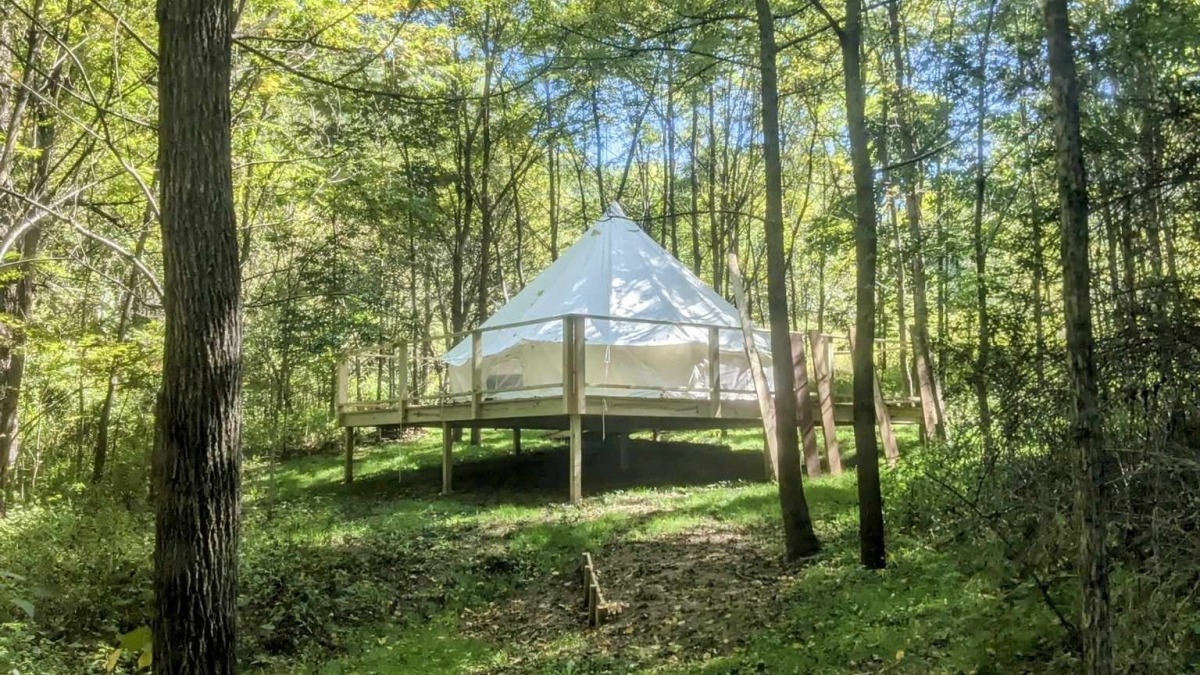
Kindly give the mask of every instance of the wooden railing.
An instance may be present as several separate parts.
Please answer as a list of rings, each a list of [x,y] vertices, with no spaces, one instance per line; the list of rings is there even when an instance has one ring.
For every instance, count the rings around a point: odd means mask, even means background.
[[[567,314],[429,337],[414,342],[400,341],[347,350],[337,359],[335,403],[339,413],[405,410],[405,406],[432,406],[469,402],[476,418],[489,397],[530,392],[530,398],[545,398],[561,394],[564,414],[585,414],[589,390],[627,390],[671,396],[689,395],[707,400],[714,416],[719,416],[722,398],[754,396],[754,389],[723,389],[720,376],[722,331],[742,332],[742,328],[699,323],[595,315]],[[586,329],[589,321],[663,326],[705,331],[707,338],[707,378],[706,387],[668,386],[636,383],[604,382],[589,380]],[[562,322],[562,380],[489,386],[485,364],[485,339],[488,334],[557,322]],[[821,395],[840,398],[848,396],[850,377],[836,378],[835,373],[851,373],[849,337],[811,331],[803,335],[813,355],[806,359],[811,392],[818,393],[823,381],[830,389]],[[902,360],[888,356],[900,353],[897,340],[876,339],[876,362],[883,395],[891,399],[912,397],[900,369],[882,367]],[[465,338],[470,338],[470,389],[455,391],[450,385],[449,367],[439,353]],[[755,329],[759,336],[768,336],[767,330]]]

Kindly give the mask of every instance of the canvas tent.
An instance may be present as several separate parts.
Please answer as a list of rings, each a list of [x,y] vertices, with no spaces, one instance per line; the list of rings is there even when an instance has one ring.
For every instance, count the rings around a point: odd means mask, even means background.
[[[493,398],[561,395],[563,378],[563,315],[584,315],[585,336],[586,390],[591,395],[674,397],[707,397],[710,326],[718,326],[720,384],[723,398],[750,397],[753,387],[737,310],[647,235],[614,204],[563,255],[481,326],[483,391],[510,390]],[[468,393],[472,390],[473,343],[469,336],[442,356],[448,366],[450,394]],[[770,379],[770,351],[765,333],[754,339]],[[662,323],[641,323],[627,319],[645,319]],[[523,325],[496,330],[485,330],[513,324]]]

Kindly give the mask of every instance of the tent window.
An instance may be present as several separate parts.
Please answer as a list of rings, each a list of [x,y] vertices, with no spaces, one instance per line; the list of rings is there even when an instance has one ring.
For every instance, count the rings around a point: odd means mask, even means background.
[[[519,373],[514,374],[504,374],[488,375],[485,384],[485,390],[490,391],[518,388],[523,386],[523,376]]]

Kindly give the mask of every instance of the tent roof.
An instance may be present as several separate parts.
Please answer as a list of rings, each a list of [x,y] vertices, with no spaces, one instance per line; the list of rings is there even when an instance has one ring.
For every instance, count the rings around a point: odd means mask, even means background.
[[[614,202],[600,219],[542,273],[484,323],[484,328],[572,314],[649,319],[666,322],[716,325],[734,328],[741,326],[737,310],[625,216],[619,205]],[[606,321],[588,321],[586,338],[590,344],[656,345],[707,340],[705,329]],[[562,342],[561,321],[484,333],[484,354],[498,353],[520,341]],[[460,342],[443,357],[450,363],[459,364],[470,358],[470,339]],[[721,331],[722,347],[741,349],[741,336],[733,331]]]

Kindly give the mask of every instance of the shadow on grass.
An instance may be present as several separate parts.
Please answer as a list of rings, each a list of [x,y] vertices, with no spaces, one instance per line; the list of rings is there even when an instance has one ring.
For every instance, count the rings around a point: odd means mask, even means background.
[[[584,444],[581,472],[584,496],[594,496],[633,488],[702,486],[725,482],[764,482],[765,474],[762,457],[759,453],[734,451],[725,446],[680,442],[629,441],[628,468],[622,469],[616,443],[589,438]],[[489,455],[468,461],[456,461],[453,470],[453,488],[456,498],[471,502],[531,504],[565,500],[568,494],[569,452],[564,446],[519,454]],[[349,488],[338,481],[316,482],[307,488],[310,494],[335,494],[363,498],[430,497],[441,491],[441,466],[423,463],[408,471],[381,471],[357,477]],[[385,447],[372,452],[390,452]]]

